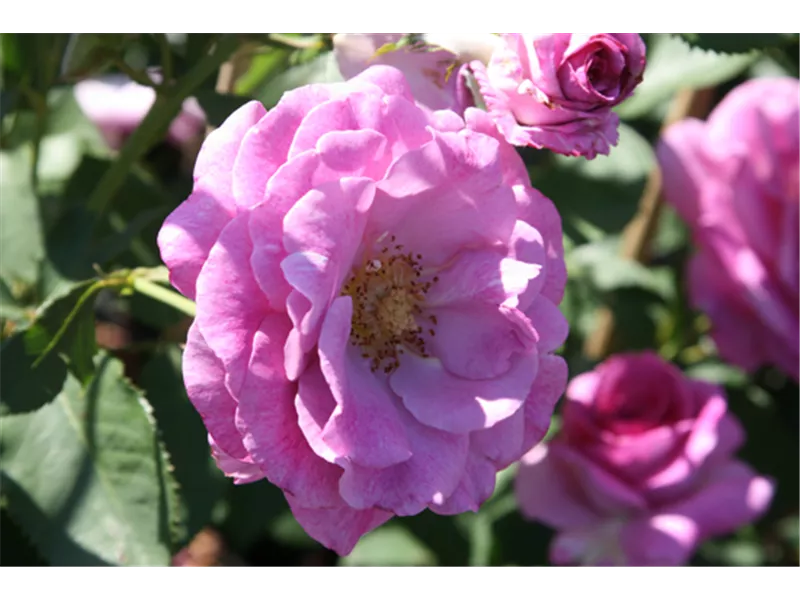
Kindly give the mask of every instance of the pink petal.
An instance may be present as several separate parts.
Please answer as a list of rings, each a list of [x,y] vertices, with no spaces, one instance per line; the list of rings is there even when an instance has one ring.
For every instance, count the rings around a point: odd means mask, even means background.
[[[677,514],[661,514],[634,520],[623,527],[620,536],[620,543],[627,557],[627,564],[631,566],[679,566],[688,562],[698,542],[698,529],[693,521]]]
[[[258,101],[251,101],[235,112],[218,128],[207,137],[198,155],[194,172],[194,186],[192,194],[168,216],[158,235],[158,244],[162,258],[170,270],[171,283],[188,298],[195,298],[195,282],[210,250],[228,221],[237,213],[232,190],[231,171],[243,137],[266,111]]]
[[[380,507],[401,516],[417,514],[431,504],[441,504],[455,491],[461,480],[467,461],[469,441],[467,436],[453,434],[429,428],[417,421],[397,403],[396,409],[402,420],[412,453],[408,460],[383,469],[373,469],[354,464],[347,467],[340,481],[340,493],[347,503],[356,508]]]
[[[524,418],[524,435],[522,447],[522,451],[525,451],[541,441],[548,431],[556,404],[563,394],[568,377],[568,370],[566,361],[561,356],[547,355],[540,355],[536,378],[526,399],[523,410]]]
[[[241,435],[235,425],[235,417],[237,402],[230,394],[225,386],[225,373],[221,361],[213,353],[206,343],[195,321],[189,329],[182,361],[183,376],[189,398],[203,420],[207,430],[214,438],[220,450],[234,459],[243,459],[249,456],[242,443]]]
[[[399,243],[416,253],[423,254],[423,265],[441,265],[464,248],[479,248],[507,242],[514,226],[514,199],[510,189],[501,185],[502,173],[498,158],[498,143],[494,138],[465,131],[461,133],[436,133],[434,140],[406,153],[393,163],[384,180],[380,182],[371,214],[367,238],[377,238],[386,231],[395,234]],[[442,228],[440,223],[448,223],[448,227]]]
[[[350,82],[355,83],[371,84],[376,86],[389,96],[399,96],[406,100],[413,102],[415,98],[405,76],[398,69],[378,64],[376,64],[351,77]]]
[[[199,307],[196,322],[207,343],[216,356],[220,358],[227,376],[226,385],[235,397],[246,375],[252,338],[261,321],[270,310],[267,300],[254,279],[250,264],[252,249],[248,225],[249,213],[243,213],[231,221],[224,229],[204,264],[197,281],[197,299]]]
[[[282,242],[282,234],[276,231],[274,220],[274,208],[265,203],[254,208],[250,211],[249,232],[253,245],[253,250],[250,257],[250,267],[261,293],[266,297],[271,309],[282,312],[286,310],[287,299],[292,289],[286,280],[281,269],[281,262],[287,255]]]
[[[634,513],[640,512],[646,509],[646,502],[639,490],[632,487],[620,479],[612,472],[608,471],[577,450],[561,442],[550,444],[549,452],[559,469],[569,474],[575,486],[582,490],[586,502],[600,514],[612,515]]]
[[[336,402],[326,381],[320,369],[318,362],[314,362],[303,373],[298,382],[298,391],[295,401],[295,406],[298,416],[298,424],[305,438],[314,452],[328,462],[335,463],[338,456],[323,439],[323,430],[336,407]]]
[[[475,303],[465,306],[442,307],[434,311],[437,319],[436,335],[428,339],[427,349],[440,360],[443,366],[450,374],[472,380],[485,380],[500,376],[508,372],[517,354],[527,354],[536,346],[537,335],[528,319],[517,309],[504,306],[494,306]]]
[[[702,188],[708,178],[707,172],[714,171],[710,161],[705,155],[706,139],[705,123],[699,120],[690,118],[671,125],[662,135],[657,148],[657,157],[663,176],[664,197],[677,211],[683,220],[691,224],[697,223],[701,208]]]
[[[525,421],[525,408],[515,413],[511,416],[499,422],[490,428],[471,432],[470,437],[472,451],[490,460],[496,470],[501,470],[520,459],[522,455],[530,446],[524,447]]]
[[[496,477],[496,469],[492,462],[470,450],[462,478],[454,492],[441,503],[433,503],[428,507],[434,512],[441,515],[454,515],[469,511],[477,512],[482,504],[490,498],[495,489]]]
[[[515,482],[515,493],[522,514],[529,519],[540,521],[556,529],[570,529],[590,527],[600,522],[602,518],[583,499],[566,477],[561,464],[553,461],[546,445],[538,445],[523,457]]]
[[[211,453],[218,468],[228,477],[232,477],[235,484],[239,485],[253,482],[264,478],[264,474],[258,466],[252,462],[252,458],[248,455],[246,460],[237,459],[223,451],[215,441],[213,437],[209,434],[208,439],[211,449]]]
[[[532,279],[537,279],[541,270],[541,265],[531,261],[515,260],[496,250],[464,250],[457,255],[452,264],[437,273],[439,279],[426,294],[425,305],[431,308],[475,302],[516,306],[516,297],[528,288]]]
[[[284,341],[289,329],[288,319],[283,315],[274,314],[264,318],[254,337],[246,378],[238,395],[237,425],[244,434],[244,445],[271,483],[296,496],[303,506],[311,508],[337,507],[342,502],[337,492],[338,481],[342,472],[340,468],[325,461],[312,451],[298,424],[298,415],[295,409],[297,386],[285,379],[281,355]]]
[[[412,453],[407,428],[394,404],[392,392],[375,373],[370,371],[368,360],[361,358],[359,350],[351,348],[349,340],[352,311],[352,298],[345,296],[337,299],[332,303],[325,318],[319,340],[319,353],[321,369],[336,401],[337,405],[322,433],[324,443],[341,458],[337,462],[343,466],[351,461],[364,467],[380,469],[408,459]]]
[[[289,255],[281,262],[281,268],[288,283],[311,303],[308,310],[291,316],[300,336],[300,346],[304,353],[310,351],[317,342],[322,317],[333,299],[338,295],[355,259],[356,252],[360,245],[367,212],[372,201],[374,188],[371,180],[359,178],[345,178],[339,181],[322,184],[307,194],[290,209],[284,220],[284,246]]]
[[[240,207],[251,207],[260,202],[264,196],[268,181],[287,160],[294,133],[310,110],[329,99],[331,93],[324,85],[309,85],[285,93],[278,105],[264,115],[247,133],[241,141],[241,148],[234,164],[228,167],[228,178],[232,177],[232,187],[237,203]]]
[[[660,509],[662,513],[684,517],[694,523],[699,533],[703,538],[730,533],[741,527],[758,519],[765,513],[771,502],[774,491],[774,484],[771,479],[757,475],[751,468],[739,461],[730,461],[729,463],[711,472],[710,477],[697,492],[684,500],[675,502]]]
[[[553,302],[544,296],[537,296],[525,311],[525,315],[530,319],[539,337],[538,344],[539,351],[543,353],[554,351],[564,343],[569,333],[569,326],[563,314]]]
[[[567,278],[562,235],[562,226],[560,216],[552,201],[530,186],[526,179],[523,185],[515,186],[514,191],[520,214],[519,218],[533,227],[542,237],[546,252],[547,260],[544,271],[545,277],[540,293],[557,305],[562,301]],[[531,262],[526,258],[519,258],[526,261]]]
[[[518,355],[513,359],[510,369],[502,375],[489,380],[470,380],[458,377],[448,372],[437,358],[423,358],[413,354],[405,354],[399,368],[390,376],[390,384],[395,393],[402,397],[404,405],[417,419],[429,426],[454,433],[465,433],[490,427],[512,415],[521,408],[531,388],[537,372],[537,356],[535,352],[525,355]]]
[[[294,517],[309,535],[326,547],[334,551],[341,556],[348,555],[362,536],[383,524],[393,517],[393,513],[377,509],[357,510],[344,505],[333,508],[305,508],[298,499],[287,493],[286,498]]]

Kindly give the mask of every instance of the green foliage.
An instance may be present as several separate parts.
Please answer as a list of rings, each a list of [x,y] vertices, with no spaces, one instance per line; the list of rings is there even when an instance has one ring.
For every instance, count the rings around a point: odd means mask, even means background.
[[[67,369],[84,384],[94,372],[93,358],[97,350],[92,309],[94,296],[101,287],[97,281],[91,280],[67,288],[58,295],[52,297],[39,308],[31,324],[4,342],[0,351],[0,370],[2,374],[0,381],[0,414],[24,412],[35,410],[54,399],[61,389]]]
[[[67,565],[166,565],[174,548],[174,529],[179,520],[174,484],[168,459],[159,442],[150,407],[138,391],[123,378],[123,365],[106,354],[97,360],[97,374],[85,389],[70,374],[56,400],[33,413],[3,417],[2,426],[2,487],[9,513],[31,539],[40,553],[52,564]]]
[[[721,54],[692,47],[680,38],[665,34],[653,35],[647,53],[648,62],[643,82],[637,87],[632,97],[620,104],[616,111],[624,119],[641,118],[667,100],[679,89],[700,89],[710,87],[727,81],[740,74],[758,58],[758,53],[738,54]]]
[[[734,53],[748,53],[754,50],[763,50],[769,48],[781,48],[797,42],[800,36],[794,33],[736,33],[732,34],[694,33],[684,33],[680,36],[694,47],[717,52]]]

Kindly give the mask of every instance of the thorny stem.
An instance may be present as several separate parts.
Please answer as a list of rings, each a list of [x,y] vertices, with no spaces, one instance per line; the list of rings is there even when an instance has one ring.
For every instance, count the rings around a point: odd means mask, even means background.
[[[621,247],[622,256],[644,264],[648,263],[652,240],[656,232],[663,203],[661,191],[662,183],[660,168],[656,165],[651,171],[639,202],[639,206],[636,214],[623,231]],[[669,111],[662,124],[661,132],[674,123],[689,117],[703,118],[708,113],[714,96],[714,89],[693,90],[687,89],[680,92],[674,97]],[[584,355],[593,360],[600,360],[612,350],[615,331],[614,315],[608,307],[602,307],[597,314],[597,325],[592,335],[586,339],[584,346]]]

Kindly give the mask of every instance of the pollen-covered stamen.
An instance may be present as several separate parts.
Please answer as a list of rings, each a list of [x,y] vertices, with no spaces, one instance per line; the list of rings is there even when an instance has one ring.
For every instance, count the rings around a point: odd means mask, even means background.
[[[351,344],[361,346],[363,358],[370,360],[370,367],[373,372],[381,369],[387,374],[399,367],[399,356],[404,353],[404,349],[427,357],[424,335],[434,335],[435,316],[429,315],[423,318],[421,306],[433,281],[423,281],[423,271],[420,263],[422,256],[411,252],[403,253],[403,246],[395,243],[395,237],[391,236],[392,245],[383,247],[375,258],[367,258],[343,287],[342,294],[353,297],[353,312],[351,332]]]

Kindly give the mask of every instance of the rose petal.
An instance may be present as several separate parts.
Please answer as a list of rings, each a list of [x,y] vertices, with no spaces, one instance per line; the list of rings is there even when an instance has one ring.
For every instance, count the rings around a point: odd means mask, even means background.
[[[349,554],[363,535],[385,523],[394,516],[392,513],[378,509],[357,510],[344,505],[333,508],[305,508],[298,499],[287,493],[286,498],[294,517],[307,533],[326,547],[334,551],[341,556],[345,556]]]
[[[437,358],[421,358],[414,354],[405,354],[399,368],[390,376],[390,384],[395,393],[402,397],[404,405],[417,419],[429,426],[454,433],[465,433],[490,427],[512,415],[521,408],[536,376],[538,362],[536,352],[525,355],[517,355],[512,362],[510,369],[504,374],[490,380],[467,380],[448,373]]]
[[[285,316],[272,314],[264,319],[254,336],[246,378],[238,395],[237,425],[242,432],[244,445],[271,483],[302,499],[303,506],[310,508],[338,507],[342,501],[336,490],[341,472],[340,468],[325,461],[312,451],[298,424],[298,414],[295,409],[297,386],[285,379],[281,357],[284,340],[291,326]]]
[[[359,355],[359,351],[350,349],[349,339],[352,314],[352,299],[345,295],[332,302],[325,318],[319,340],[319,353],[321,370],[330,388],[337,405],[322,433],[323,440],[340,459],[336,461],[343,466],[351,462],[367,467],[380,469],[408,459],[412,455],[407,431],[392,399],[393,393],[369,368],[369,363]]]
[[[467,460],[469,442],[467,436],[453,434],[429,428],[421,424],[398,404],[396,409],[402,420],[412,453],[408,460],[383,469],[373,469],[354,464],[347,467],[340,481],[340,493],[347,503],[356,508],[380,507],[401,516],[417,514],[431,504],[442,504],[456,489],[460,482]]]
[[[201,270],[197,282],[197,302],[202,308],[197,314],[196,323],[210,348],[222,362],[227,376],[226,385],[235,397],[246,375],[253,335],[264,317],[269,311],[269,305],[254,278],[250,266],[252,245],[249,234],[249,213],[243,213],[231,221],[223,230]]]

